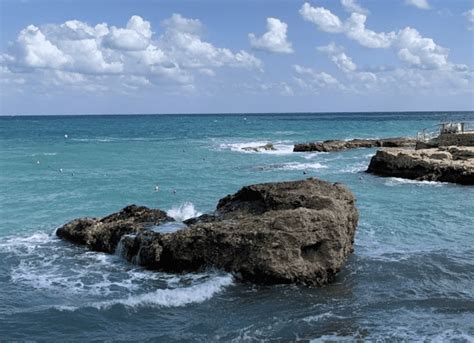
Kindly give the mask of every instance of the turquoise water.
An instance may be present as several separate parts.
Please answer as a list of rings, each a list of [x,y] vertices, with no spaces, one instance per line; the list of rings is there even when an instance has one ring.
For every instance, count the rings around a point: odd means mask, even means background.
[[[387,137],[414,135],[419,129],[432,126],[445,119],[474,121],[474,113],[426,113],[375,113],[151,116],[0,117],[0,340],[76,341],[105,340],[220,341],[320,339],[376,339],[473,341],[474,334],[474,187],[377,177],[363,173],[375,149],[362,149],[333,153],[291,153],[293,143],[313,140]],[[320,289],[312,289],[296,286],[259,286],[237,283],[231,275],[215,270],[185,275],[174,275],[147,271],[125,262],[117,256],[90,252],[54,238],[54,229],[75,217],[105,215],[132,203],[164,209],[179,220],[212,210],[220,198],[250,183],[304,178],[314,176],[347,184],[357,196],[360,215],[354,253],[334,283]],[[273,142],[278,151],[255,153],[241,151],[241,147],[261,145]]]

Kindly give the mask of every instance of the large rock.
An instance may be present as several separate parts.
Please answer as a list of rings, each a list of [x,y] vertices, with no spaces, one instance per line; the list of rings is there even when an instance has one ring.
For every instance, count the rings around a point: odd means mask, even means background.
[[[474,185],[474,147],[449,147],[445,148],[439,148],[415,150],[407,149],[387,149],[379,150],[371,159],[367,172],[376,174],[382,176],[388,176],[405,178],[423,181],[433,181],[450,182],[468,185]]]
[[[388,147],[404,147],[415,146],[415,139],[409,138],[386,138],[384,139],[365,139],[341,140],[328,140],[321,142],[314,142],[298,144],[294,145],[294,152],[331,152],[344,150],[358,148]]]
[[[90,223],[87,219],[74,221],[57,230],[59,236],[87,246],[95,251],[97,247],[118,245],[117,236],[121,237],[118,249],[126,259],[148,268],[177,273],[197,270],[208,267],[216,267],[233,273],[244,280],[267,283],[298,283],[314,286],[320,286],[332,280],[352,251],[358,215],[353,194],[345,186],[311,178],[307,180],[261,184],[244,187],[239,191],[220,200],[214,213],[186,221],[187,227],[176,232],[164,234],[152,231],[141,225],[137,229],[129,230],[123,229],[123,219],[120,214],[116,229],[107,230],[107,235],[98,235],[106,241],[103,245],[86,243],[90,241],[97,242],[96,233],[91,241],[83,238],[98,230],[97,221]]]

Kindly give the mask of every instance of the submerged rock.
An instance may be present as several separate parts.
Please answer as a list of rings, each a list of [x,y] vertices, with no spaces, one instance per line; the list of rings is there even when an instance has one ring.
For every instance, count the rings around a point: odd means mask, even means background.
[[[404,147],[415,146],[417,140],[410,138],[405,138],[400,138],[371,139],[355,139],[346,141],[344,140],[328,140],[321,142],[316,142],[297,144],[294,147],[294,152],[331,152],[344,150],[358,148],[388,147]]]
[[[268,143],[266,144],[261,146],[257,146],[253,147],[252,146],[246,147],[242,147],[242,150],[247,151],[253,152],[270,151],[275,151],[276,149],[272,143]]]
[[[98,231],[102,231],[101,220],[91,219],[75,220],[58,229],[58,236],[89,247],[94,250],[113,252],[101,248],[105,246],[111,248],[120,242],[120,253],[128,260],[148,268],[177,273],[197,270],[208,267],[215,267],[234,273],[243,280],[267,283],[298,283],[314,286],[320,286],[332,280],[352,251],[358,215],[353,194],[345,186],[311,178],[307,180],[260,184],[244,187],[239,191],[220,200],[214,213],[186,221],[187,227],[176,232],[163,234],[148,230],[143,226],[123,218],[123,211],[105,218],[118,218],[115,225],[111,223],[103,235],[93,234]],[[168,220],[165,216],[159,216],[159,221]]]
[[[440,148],[413,150],[409,149],[387,149],[379,150],[371,160],[367,172],[382,176],[398,177],[423,181],[436,181],[457,183],[467,185],[474,185],[474,147],[449,147],[445,148]]]

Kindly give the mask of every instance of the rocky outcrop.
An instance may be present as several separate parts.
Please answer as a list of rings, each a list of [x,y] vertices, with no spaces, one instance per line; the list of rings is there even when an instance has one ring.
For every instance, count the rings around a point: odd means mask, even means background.
[[[150,230],[148,226],[168,220],[162,211],[146,209],[150,213],[157,213],[153,216],[146,216],[146,221],[140,216],[124,217],[125,210],[102,219],[83,219],[75,220],[58,229],[58,236],[80,244],[84,244],[93,250],[112,252],[114,246],[128,260],[148,268],[169,272],[180,273],[210,267],[216,267],[233,273],[244,280],[267,283],[298,283],[313,286],[320,286],[332,280],[352,251],[358,215],[353,194],[345,186],[311,178],[306,180],[253,185],[244,187],[239,191],[220,200],[214,213],[186,221],[187,228],[171,233],[161,233]]]
[[[339,140],[328,140],[321,142],[316,142],[297,144],[294,147],[293,152],[331,152],[344,150],[358,148],[388,147],[406,147],[415,146],[417,140],[410,138],[388,138],[384,139],[367,139]]]
[[[379,150],[371,160],[367,172],[383,176],[388,176],[405,178],[423,181],[436,181],[457,183],[467,185],[474,185],[474,147],[447,147],[445,148],[423,149],[419,150],[403,149],[387,149]]]
[[[174,221],[174,219],[167,216],[166,212],[156,209],[150,209],[142,206],[130,205],[121,210],[120,212],[112,214],[103,218],[82,218],[74,220],[59,228],[56,232],[57,236],[78,244],[85,245],[92,250],[97,251],[110,253],[114,252],[122,236],[128,234],[136,234],[145,230],[145,228],[160,224],[169,221]]]
[[[252,152],[271,151],[275,151],[276,149],[272,143],[267,143],[267,144],[260,146],[256,146],[242,147],[241,149],[245,151]]]

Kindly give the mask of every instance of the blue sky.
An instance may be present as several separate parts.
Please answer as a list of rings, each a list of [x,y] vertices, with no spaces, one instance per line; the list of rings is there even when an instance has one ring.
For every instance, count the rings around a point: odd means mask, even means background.
[[[1,0],[0,69],[0,114],[200,113],[368,111],[474,110],[474,1],[460,0],[341,0],[284,1],[164,1],[154,0],[84,1]]]

